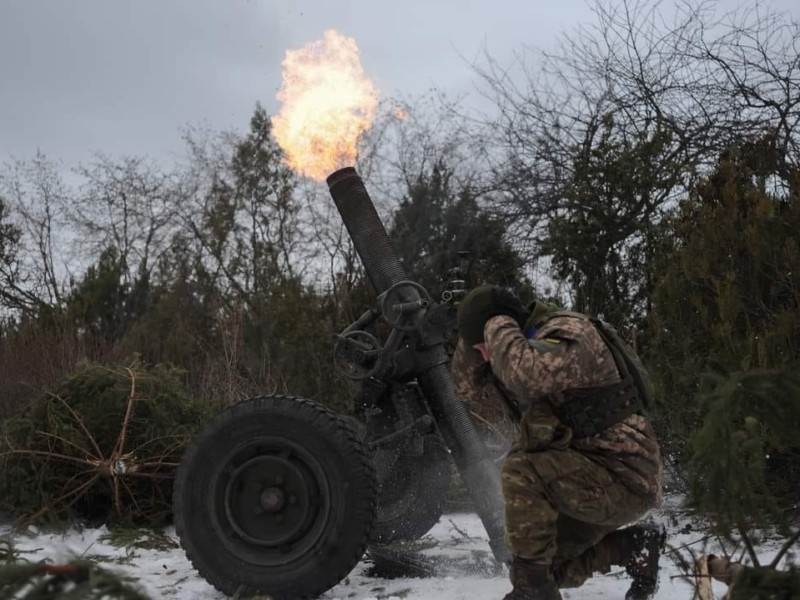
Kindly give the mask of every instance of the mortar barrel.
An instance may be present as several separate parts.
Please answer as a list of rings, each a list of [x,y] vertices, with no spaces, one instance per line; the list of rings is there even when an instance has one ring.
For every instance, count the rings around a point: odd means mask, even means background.
[[[407,279],[405,272],[394,252],[388,236],[362,180],[353,167],[346,167],[331,174],[327,179],[330,193],[353,242],[367,274],[374,288],[379,295],[396,283]]]

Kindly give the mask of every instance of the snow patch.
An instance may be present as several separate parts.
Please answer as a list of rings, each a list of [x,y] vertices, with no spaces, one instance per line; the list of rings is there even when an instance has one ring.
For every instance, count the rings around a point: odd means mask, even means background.
[[[506,571],[491,571],[487,538],[481,522],[475,514],[446,514],[420,542],[420,553],[441,566],[434,577],[406,577],[391,579],[371,576],[374,565],[367,555],[341,583],[322,596],[326,600],[407,600],[412,599],[461,600],[466,598],[501,599],[511,588]],[[224,600],[226,596],[212,587],[198,575],[180,548],[154,549],[118,547],[109,542],[109,530],[105,527],[68,530],[56,533],[30,527],[25,533],[15,533],[7,523],[0,526],[0,537],[12,540],[18,552],[28,561],[62,562],[78,557],[96,561],[105,567],[137,580],[140,587],[154,599]],[[680,509],[680,498],[668,498],[663,507],[653,513],[655,519],[667,526],[669,547],[695,550],[696,554],[712,551],[713,547],[703,548],[702,542],[706,537],[691,516]],[[630,581],[621,568],[606,575],[597,575],[580,588],[561,590],[565,600],[614,599],[624,598]],[[692,598],[692,588],[673,561],[666,554],[661,561],[660,584],[656,599]],[[775,552],[779,544],[775,542],[762,547],[764,559]],[[173,528],[164,532],[168,540],[178,542]],[[720,596],[725,589],[722,585],[714,590]]]

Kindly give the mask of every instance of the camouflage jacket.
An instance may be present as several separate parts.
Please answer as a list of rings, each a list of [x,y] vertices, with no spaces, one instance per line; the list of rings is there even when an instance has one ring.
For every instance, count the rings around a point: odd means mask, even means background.
[[[617,474],[620,480],[634,492],[660,498],[663,474],[658,442],[648,421],[642,415],[632,415],[595,436],[573,440],[571,430],[556,417],[547,397],[552,394],[572,388],[608,385],[620,380],[613,357],[590,321],[561,316],[550,319],[537,332],[533,340],[526,339],[516,322],[510,317],[498,316],[489,320],[484,328],[490,363],[483,362],[478,352],[459,342],[451,366],[457,392],[469,403],[472,412],[487,420],[510,418],[509,399],[521,409],[522,415],[513,451],[537,451],[553,448],[571,448],[585,453]]]

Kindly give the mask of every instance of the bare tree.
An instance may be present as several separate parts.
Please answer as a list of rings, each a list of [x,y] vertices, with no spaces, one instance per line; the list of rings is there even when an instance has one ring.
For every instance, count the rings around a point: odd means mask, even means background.
[[[4,198],[7,217],[6,241],[18,246],[14,252],[9,245],[0,266],[0,286],[6,307],[13,310],[32,311],[43,305],[57,306],[62,303],[66,282],[70,274],[69,254],[66,250],[67,231],[65,225],[65,207],[71,200],[71,192],[62,180],[58,166],[46,158],[40,151],[30,161],[16,160],[5,165],[0,173],[0,197]]]
[[[147,273],[152,269],[154,261],[167,247],[171,236],[178,226],[178,211],[183,195],[175,174],[167,172],[144,158],[127,157],[115,160],[99,153],[93,163],[79,167],[76,172],[85,180],[80,191],[80,199],[70,206],[69,214],[71,223],[79,237],[81,247],[92,257],[111,247],[115,248],[120,258],[127,267],[124,276],[128,284],[136,272]]]
[[[482,80],[482,91],[495,104],[499,116],[487,122],[478,135],[488,141],[484,158],[491,168],[494,208],[507,218],[517,239],[526,244],[533,256],[550,258],[556,278],[570,282],[577,308],[617,316],[646,314],[647,292],[651,284],[647,264],[657,237],[656,224],[685,196],[697,178],[710,170],[723,149],[768,130],[775,130],[776,148],[789,168],[800,160],[797,150],[800,88],[798,23],[784,16],[753,9],[716,18],[713,4],[688,0],[675,6],[649,0],[627,0],[621,3],[600,1],[594,7],[595,22],[563,37],[557,51],[550,53],[527,48],[513,65],[503,66],[489,56],[475,68]]]

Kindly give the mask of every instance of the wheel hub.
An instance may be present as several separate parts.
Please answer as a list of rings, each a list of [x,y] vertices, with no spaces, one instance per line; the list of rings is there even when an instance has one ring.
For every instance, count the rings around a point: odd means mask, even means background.
[[[260,500],[260,504],[264,511],[273,513],[282,511],[286,499],[282,488],[278,487],[271,487],[266,489],[261,493]]]
[[[302,462],[292,458],[288,452],[260,454],[243,461],[231,474],[225,490],[225,506],[232,533],[248,543],[264,548],[287,548],[310,533],[319,505],[318,490],[314,476]]]

